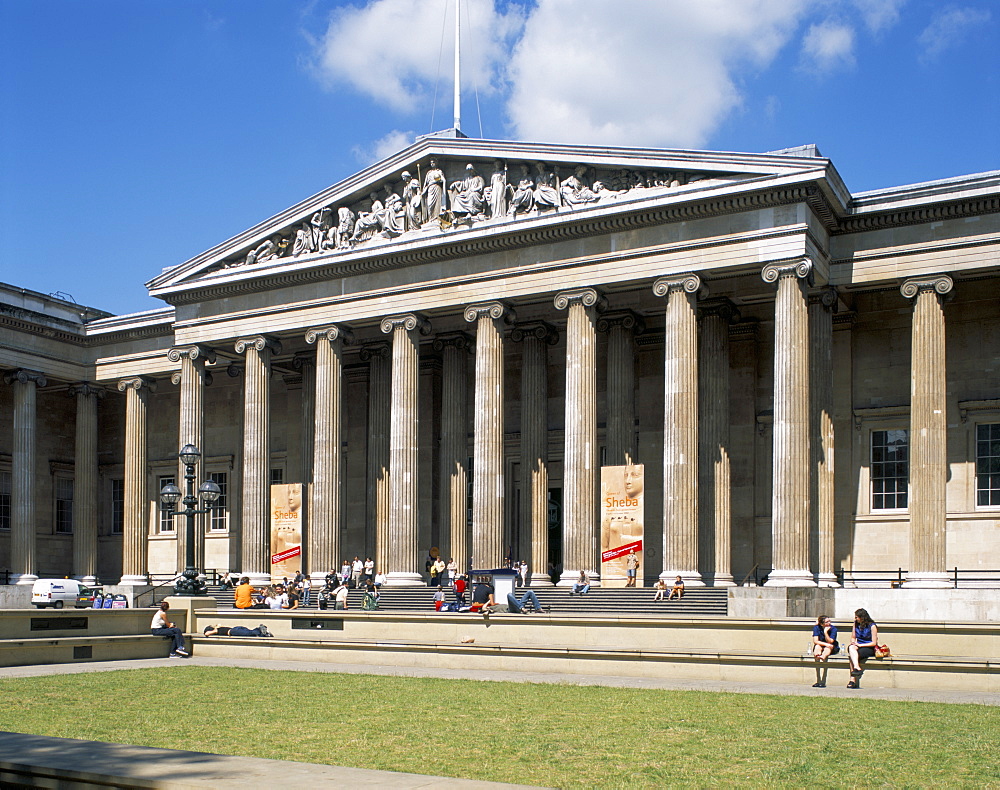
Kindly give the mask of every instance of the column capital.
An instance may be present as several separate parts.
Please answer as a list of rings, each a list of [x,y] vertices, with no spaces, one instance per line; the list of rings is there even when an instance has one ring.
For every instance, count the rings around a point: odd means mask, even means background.
[[[43,373],[28,369],[18,369],[4,373],[3,379],[7,384],[20,383],[34,383],[38,387],[44,387],[48,384],[47,379]]]
[[[360,360],[367,362],[375,358],[389,358],[391,355],[391,349],[389,343],[385,341],[370,342],[361,347],[360,352]]]
[[[615,327],[620,327],[631,332],[636,335],[642,334],[645,330],[645,323],[643,317],[634,311],[626,309],[624,310],[602,314],[597,323],[597,327],[598,331],[606,333]]]
[[[66,394],[70,396],[76,396],[80,395],[87,396],[93,396],[98,398],[102,398],[107,394],[104,388],[89,382],[81,382],[70,385]]]
[[[180,371],[175,371],[170,375],[170,380],[173,385],[178,386],[180,385],[183,379],[183,373]],[[214,379],[211,373],[205,372],[202,375],[205,386],[211,385]],[[235,377],[239,375],[239,373],[234,374],[230,373],[230,375]]]
[[[839,298],[839,294],[835,287],[828,286],[808,294],[808,305],[820,304],[829,311],[836,312],[837,303]]]
[[[186,346],[180,346],[171,348],[168,352],[168,360],[176,363],[186,358],[192,361],[201,361],[214,364],[216,360],[216,355],[214,349],[197,344]]]
[[[118,381],[117,387],[120,392],[125,392],[130,389],[138,391],[145,389],[151,392],[156,392],[156,380],[145,376],[134,376],[132,377],[124,378]]]
[[[708,294],[708,289],[697,274],[690,273],[662,277],[656,280],[653,285],[653,292],[655,296],[666,297],[672,292],[682,291],[694,295],[696,299],[705,298]]]
[[[768,283],[775,283],[780,279],[793,277],[811,282],[814,268],[812,261],[806,258],[795,261],[787,261],[770,263],[764,266],[761,273],[762,279]]]
[[[282,347],[280,341],[273,337],[265,335],[254,335],[237,339],[235,343],[235,351],[239,354],[243,354],[250,350],[255,350],[261,352],[267,349],[274,355],[280,354]]]
[[[476,322],[480,316],[487,315],[494,320],[498,320],[503,319],[505,323],[511,323],[516,320],[516,314],[512,308],[504,302],[496,300],[491,302],[478,303],[467,306],[464,311],[464,317],[467,322]]]
[[[579,303],[586,307],[594,307],[599,311],[604,310],[607,303],[605,298],[597,289],[591,288],[582,288],[558,292],[554,298],[554,307],[558,310],[568,309],[571,304]]]
[[[347,326],[336,324],[331,324],[326,326],[311,328],[306,332],[305,337],[307,344],[316,344],[321,337],[331,343],[340,340],[346,345],[353,343],[354,339],[353,333]]]
[[[731,324],[739,322],[741,318],[741,314],[736,305],[727,298],[722,297],[706,301],[700,302],[697,307],[698,318],[703,319],[709,317],[719,317],[723,320],[725,324]]]
[[[931,277],[915,278],[909,279],[903,282],[900,289],[902,296],[909,299],[915,298],[920,292],[924,291],[933,290],[939,296],[944,296],[952,292],[954,282],[951,277],[946,275],[936,275]]]
[[[555,345],[558,341],[558,332],[556,328],[547,322],[541,321],[517,324],[512,330],[510,336],[513,342],[521,342],[529,337],[537,339],[549,345]]]
[[[440,352],[449,347],[453,347],[461,351],[470,351],[474,346],[474,339],[467,332],[457,331],[456,332],[442,333],[436,336],[432,344],[433,351]]]
[[[407,313],[383,317],[380,326],[382,332],[386,334],[392,333],[398,325],[409,331],[417,331],[422,335],[429,335],[432,330],[430,322],[420,315],[416,313]]]

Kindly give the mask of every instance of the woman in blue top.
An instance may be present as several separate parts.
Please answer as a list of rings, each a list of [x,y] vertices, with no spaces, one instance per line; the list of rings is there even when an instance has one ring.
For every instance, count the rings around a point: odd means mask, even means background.
[[[858,609],[855,613],[855,622],[852,632],[852,640],[847,650],[851,672],[851,679],[846,688],[854,689],[860,688],[860,679],[863,674],[863,662],[875,656],[875,649],[878,639],[878,628],[865,609]]]
[[[812,687],[819,688],[825,688],[827,671],[826,663],[830,655],[839,653],[839,645],[837,641],[837,630],[828,616],[821,615],[814,626],[812,634],[814,659],[817,663],[816,668],[817,681]]]

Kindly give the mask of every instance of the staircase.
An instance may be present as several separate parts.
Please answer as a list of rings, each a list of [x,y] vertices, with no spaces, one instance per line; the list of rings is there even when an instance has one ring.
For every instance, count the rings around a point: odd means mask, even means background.
[[[535,588],[541,604],[556,613],[620,616],[640,615],[692,617],[727,615],[727,589],[715,587],[688,587],[682,600],[653,601],[653,588],[593,588],[585,595],[569,595],[569,588]],[[382,590],[379,605],[380,611],[426,613],[434,611],[434,587],[389,587]],[[209,592],[218,602],[219,609],[233,609],[234,591],[210,585]],[[350,590],[348,598],[348,610],[360,612],[364,590]],[[314,589],[309,606],[300,606],[301,611],[318,611],[318,590]],[[446,588],[446,601],[455,600],[452,592]],[[515,594],[520,598],[525,588],[517,588]]]

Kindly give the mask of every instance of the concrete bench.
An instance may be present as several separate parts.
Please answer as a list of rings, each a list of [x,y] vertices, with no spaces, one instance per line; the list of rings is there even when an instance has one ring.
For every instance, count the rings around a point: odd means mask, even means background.
[[[50,635],[30,638],[0,639],[0,666],[23,666],[28,665],[166,657],[169,652],[169,638],[150,634],[132,634],[128,635],[95,635],[61,636]]]

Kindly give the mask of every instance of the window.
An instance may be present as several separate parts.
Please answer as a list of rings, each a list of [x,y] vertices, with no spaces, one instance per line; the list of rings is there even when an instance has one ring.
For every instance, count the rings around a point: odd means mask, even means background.
[[[58,476],[54,478],[55,500],[55,533],[60,534],[71,534],[73,530],[73,512],[74,482],[72,478]]]
[[[871,432],[871,470],[872,510],[905,509],[908,503],[908,430],[885,430]]]
[[[216,473],[210,473],[208,477],[220,487],[221,494],[214,504],[217,509],[212,510],[210,516],[210,529],[214,531],[224,531],[228,529],[228,475],[225,471]]]
[[[0,472],[0,530],[11,530],[11,493],[12,477],[10,471],[4,470]]]
[[[111,534],[115,535],[119,535],[123,533],[124,523],[124,514],[125,492],[124,479],[119,478],[113,479],[111,481]]]
[[[269,477],[270,481],[270,485],[280,485],[284,483],[283,468],[271,468]]]
[[[161,503],[159,513],[159,532],[171,532],[175,531],[174,520],[177,505],[173,510],[167,510]],[[172,475],[168,476],[158,476],[158,485],[155,494],[157,503],[160,503],[159,496],[160,492],[165,485],[176,485],[176,477]]]
[[[1000,422],[992,424],[981,424],[977,426],[976,445],[976,476],[977,506],[1000,506]]]

